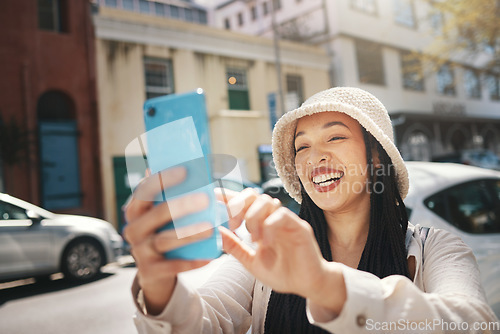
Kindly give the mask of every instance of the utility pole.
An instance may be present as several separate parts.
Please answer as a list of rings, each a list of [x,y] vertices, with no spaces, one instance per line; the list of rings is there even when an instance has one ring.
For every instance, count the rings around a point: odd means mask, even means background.
[[[285,107],[283,90],[282,83],[281,66],[281,62],[279,42],[279,37],[276,20],[275,11],[275,1],[271,0],[271,13],[272,19],[273,37],[275,57],[275,66],[277,75],[278,85],[278,98],[280,106],[279,110],[280,112],[280,116],[284,115],[285,111]]]
[[[322,4],[324,16],[325,26],[326,43],[327,53],[329,61],[329,75],[330,87],[334,87],[334,80],[335,80],[334,76],[333,55],[334,55],[331,44],[330,35],[330,27],[328,15],[327,5],[326,0],[322,0]]]

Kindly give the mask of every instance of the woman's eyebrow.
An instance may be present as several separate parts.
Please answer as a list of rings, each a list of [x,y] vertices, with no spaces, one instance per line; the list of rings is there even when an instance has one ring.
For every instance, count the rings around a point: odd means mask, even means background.
[[[342,122],[338,121],[331,121],[333,122],[329,122],[324,125],[323,128],[324,129],[337,125],[342,126],[350,130],[348,126]],[[305,133],[304,131],[300,131],[295,134],[295,139],[299,136],[304,135]]]
[[[323,127],[323,129],[333,126],[338,125],[346,127],[348,129],[350,128],[345,124],[339,121],[334,121],[332,122],[326,123]]]

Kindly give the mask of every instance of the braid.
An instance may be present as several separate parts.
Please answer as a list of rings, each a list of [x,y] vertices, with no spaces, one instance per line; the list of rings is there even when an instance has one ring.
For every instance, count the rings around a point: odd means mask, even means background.
[[[368,132],[363,129],[367,154],[368,170],[372,176],[368,181],[370,185],[370,223],[367,241],[359,264],[358,269],[370,272],[381,278],[394,274],[398,274],[410,277],[406,258],[406,251],[404,241],[408,223],[406,210],[398,189],[394,169],[390,158],[382,147]],[[380,163],[378,169],[374,167],[372,156],[372,149],[375,145]]]
[[[368,237],[357,269],[372,273],[381,278],[395,274],[409,277],[409,273],[405,245],[405,236],[408,224],[406,209],[398,190],[395,171],[390,158],[380,144],[366,131],[362,128],[365,141],[367,164],[369,174],[368,183],[370,191],[370,216]],[[306,303],[304,298],[293,294],[283,294],[272,291],[269,300],[265,322],[265,333],[328,333],[318,327],[310,324],[306,316]],[[332,261],[332,254],[328,236],[328,226],[323,212],[311,199],[302,187],[301,191],[302,201],[299,217],[308,222],[312,227],[323,257],[328,261]],[[380,163],[377,170],[373,163],[372,150],[376,147]]]

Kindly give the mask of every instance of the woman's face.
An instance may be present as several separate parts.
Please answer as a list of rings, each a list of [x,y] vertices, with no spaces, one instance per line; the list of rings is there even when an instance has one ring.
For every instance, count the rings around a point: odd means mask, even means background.
[[[338,112],[322,112],[299,119],[295,134],[295,165],[297,173],[306,191],[313,201],[323,210],[335,212],[354,210],[362,203],[369,205],[369,193],[367,189],[367,166],[365,142],[360,124],[346,114]]]

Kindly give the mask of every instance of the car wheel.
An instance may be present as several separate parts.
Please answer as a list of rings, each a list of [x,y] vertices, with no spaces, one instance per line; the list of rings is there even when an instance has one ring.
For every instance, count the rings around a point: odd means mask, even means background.
[[[62,270],[66,278],[76,281],[85,281],[90,280],[100,273],[100,269],[103,264],[103,254],[100,246],[96,241],[90,240],[77,240],[69,245],[65,251],[62,260]]]

